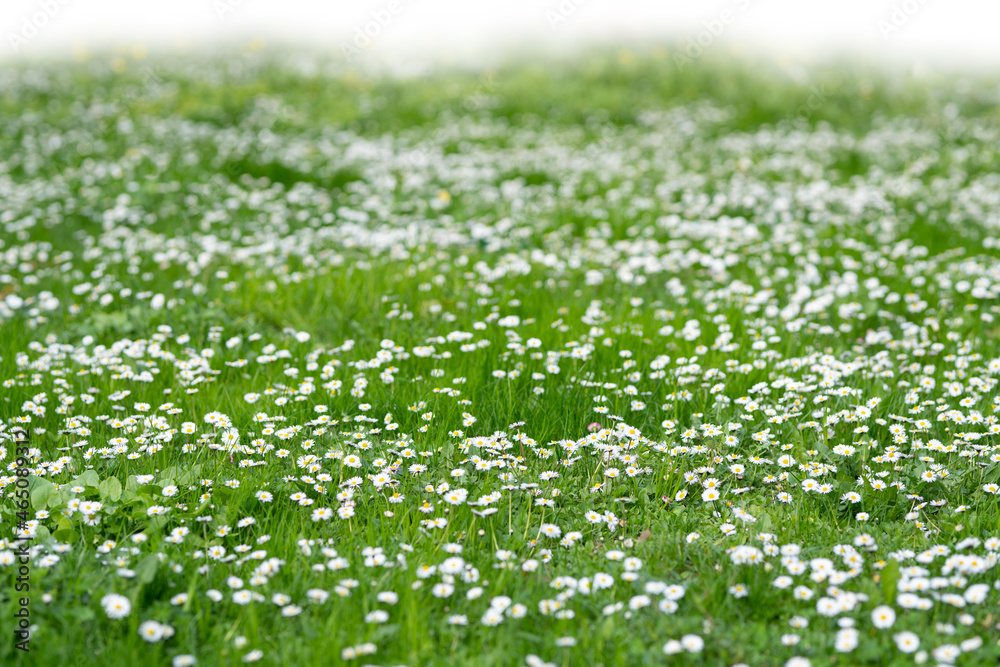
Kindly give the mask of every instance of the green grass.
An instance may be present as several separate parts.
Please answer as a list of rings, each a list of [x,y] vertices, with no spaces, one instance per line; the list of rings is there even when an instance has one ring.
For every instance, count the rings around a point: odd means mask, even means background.
[[[679,68],[670,47],[510,62],[489,72],[440,69],[418,79],[348,69],[312,54],[246,53],[235,59],[161,56],[151,61],[22,64],[10,67],[0,97],[0,377],[0,501],[0,615],[7,630],[19,605],[12,536],[20,520],[30,519],[30,654],[0,642],[0,665],[169,664],[236,665],[252,658],[272,665],[775,664],[909,665],[919,658],[949,662],[949,645],[964,647],[958,664],[987,664],[997,659],[1000,449],[1000,275],[996,79],[985,73],[911,77],[857,62],[817,66],[797,80],[772,63],[729,60],[715,53]],[[100,603],[111,592],[128,597],[131,613],[111,619]],[[168,625],[174,634],[149,643],[138,632],[147,620]],[[875,627],[871,612],[884,604],[897,611],[892,629]],[[902,653],[893,637],[915,632],[924,655]],[[665,656],[687,634],[704,639],[704,649]],[[30,430],[30,449],[18,463],[16,429]],[[455,573],[420,575],[458,555]],[[233,599],[237,589],[263,596],[244,606]],[[509,597],[498,626],[483,620]],[[98,501],[95,526],[78,507]],[[377,652],[351,658],[349,651],[368,642]],[[295,66],[313,57],[318,75]],[[606,574],[614,585],[587,590]],[[17,497],[19,469],[29,492]]]

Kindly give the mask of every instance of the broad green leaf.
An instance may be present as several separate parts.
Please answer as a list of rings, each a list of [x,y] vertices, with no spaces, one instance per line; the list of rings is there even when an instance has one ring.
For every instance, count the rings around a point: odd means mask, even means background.
[[[900,578],[899,567],[899,562],[891,558],[881,574],[881,587],[885,603],[889,605],[893,605],[895,601],[897,590],[897,584]]]
[[[148,584],[154,579],[159,565],[159,559],[155,554],[151,554],[140,561],[134,569],[136,581],[142,584]]]
[[[71,486],[98,487],[100,483],[99,477],[96,471],[91,468],[80,475],[70,484]]]
[[[99,492],[102,499],[109,500],[116,503],[120,498],[122,494],[122,485],[116,477],[109,477],[99,484]]]
[[[32,507],[37,510],[45,508],[51,494],[54,492],[55,488],[53,484],[47,480],[42,478],[35,478],[32,482],[32,488],[30,492],[30,499]]]
[[[61,529],[57,530],[53,533],[53,537],[60,542],[71,543],[77,539],[77,533],[73,529],[70,528],[66,529]]]
[[[196,464],[188,468],[181,470],[176,477],[175,484],[180,485],[188,485],[197,482],[200,478],[201,464]]]
[[[71,609],[71,613],[77,621],[81,623],[95,619],[95,615],[94,610],[87,606],[81,605],[80,606],[76,606]]]

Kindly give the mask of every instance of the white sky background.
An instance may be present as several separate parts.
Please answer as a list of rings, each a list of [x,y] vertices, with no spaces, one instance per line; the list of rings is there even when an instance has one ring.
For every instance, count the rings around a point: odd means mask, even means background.
[[[168,51],[181,45],[187,49],[261,37],[269,43],[325,48],[337,53],[379,12],[390,17],[361,56],[384,61],[490,62],[500,59],[518,45],[558,51],[593,41],[626,45],[632,40],[648,41],[657,38],[692,39],[726,11],[729,20],[711,46],[722,43],[792,58],[813,58],[845,53],[935,68],[954,65],[1000,66],[1000,0],[116,0],[0,0],[0,59],[71,55],[83,47],[90,51],[127,49],[139,44]],[[565,19],[552,26],[553,14]],[[393,15],[388,12],[391,4],[399,10]]]

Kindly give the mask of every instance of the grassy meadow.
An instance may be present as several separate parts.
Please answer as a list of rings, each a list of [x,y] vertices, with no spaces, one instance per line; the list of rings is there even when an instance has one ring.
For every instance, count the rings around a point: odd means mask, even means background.
[[[409,75],[351,67],[313,53],[248,48],[226,56],[105,54],[80,62],[31,62],[0,70],[0,665],[441,665],[990,665],[1000,656],[1000,81],[986,73],[913,73],[849,62],[804,68],[708,53],[692,62],[658,48],[584,52],[560,61],[522,58],[488,71],[440,68]],[[30,651],[17,648],[17,613],[29,609]]]

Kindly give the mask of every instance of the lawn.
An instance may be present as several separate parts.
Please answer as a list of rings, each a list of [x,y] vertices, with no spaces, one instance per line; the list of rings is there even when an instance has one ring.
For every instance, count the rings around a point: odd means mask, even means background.
[[[490,71],[437,67],[417,76],[345,65],[337,57],[251,46],[230,54],[99,55],[84,61],[7,64],[0,79],[0,665],[483,665],[988,665],[1000,657],[1000,82],[988,72],[908,72],[848,60],[806,68],[709,52],[692,61],[662,46],[580,52],[566,59],[520,57]]]

